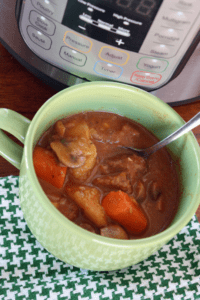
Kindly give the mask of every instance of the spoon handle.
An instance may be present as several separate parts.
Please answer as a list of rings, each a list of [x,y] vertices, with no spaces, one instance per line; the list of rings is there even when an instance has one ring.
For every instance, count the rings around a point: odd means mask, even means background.
[[[188,132],[199,125],[200,125],[200,112],[199,112],[191,119],[181,127],[170,135],[164,139],[153,146],[145,150],[147,150],[149,154],[154,152],[167,145],[177,139],[184,134]]]

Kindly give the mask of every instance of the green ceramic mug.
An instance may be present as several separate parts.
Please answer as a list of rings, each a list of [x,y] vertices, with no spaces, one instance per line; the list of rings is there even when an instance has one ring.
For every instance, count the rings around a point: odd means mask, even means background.
[[[148,257],[159,249],[178,233],[192,218],[200,202],[200,185],[199,181],[200,159],[199,145],[191,132],[178,139],[169,145],[169,150],[174,160],[178,161],[180,166],[179,174],[181,185],[181,197],[178,211],[171,225],[164,231],[152,237],[136,240],[120,240],[108,238],[86,231],[67,219],[53,206],[44,193],[38,181],[34,170],[32,158],[33,149],[37,141],[43,132],[57,120],[71,114],[89,110],[106,111],[117,113],[137,121],[154,133],[161,140],[185,123],[182,118],[168,105],[152,95],[140,89],[117,83],[94,82],[82,84],[68,88],[58,93],[46,102],[38,111],[31,122],[27,119],[15,112],[7,109],[0,109],[0,128],[9,132],[15,136],[24,144],[23,148],[13,142],[0,130],[0,154],[12,164],[20,169],[19,190],[21,207],[25,218],[30,229],[36,238],[48,251],[61,260],[77,267],[93,270],[106,271],[120,269],[137,263]]]

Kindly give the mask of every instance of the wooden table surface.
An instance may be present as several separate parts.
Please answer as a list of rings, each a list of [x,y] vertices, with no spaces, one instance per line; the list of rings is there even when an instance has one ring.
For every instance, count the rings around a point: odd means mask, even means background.
[[[37,111],[47,99],[54,95],[57,91],[48,86],[29,72],[23,66],[19,64],[17,60],[11,56],[5,48],[0,44],[0,107],[4,108],[8,108],[13,110],[23,115],[31,120]],[[199,100],[195,102],[190,104],[186,104],[174,107],[175,111],[186,121],[192,118],[196,113],[200,111],[200,95]],[[0,177],[11,175],[19,175],[19,170],[17,169],[0,156]],[[193,130],[193,132],[200,146],[200,126],[199,126]],[[200,205],[196,213],[200,223]],[[11,137],[15,142],[16,138]]]

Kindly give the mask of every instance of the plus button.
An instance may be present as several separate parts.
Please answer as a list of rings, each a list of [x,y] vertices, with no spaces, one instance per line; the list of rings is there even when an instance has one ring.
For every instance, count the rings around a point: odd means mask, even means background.
[[[123,44],[126,44],[121,40],[123,39],[118,39],[120,40],[116,40],[116,41],[119,46]]]

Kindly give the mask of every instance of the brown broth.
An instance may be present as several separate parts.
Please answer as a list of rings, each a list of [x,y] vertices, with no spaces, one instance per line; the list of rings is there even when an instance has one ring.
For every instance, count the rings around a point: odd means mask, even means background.
[[[102,178],[106,176],[115,176],[124,170],[120,163],[120,159],[131,156],[132,152],[123,149],[117,146],[123,145],[138,148],[146,148],[158,142],[158,139],[144,127],[138,123],[119,115],[105,112],[86,112],[70,116],[62,120],[63,124],[70,128],[71,122],[80,123],[85,121],[90,129],[91,136],[90,138],[97,150],[97,158],[94,166],[85,180],[76,179],[72,175],[69,167],[63,188],[57,189],[47,182],[39,178],[40,183],[44,191],[48,195],[54,193],[57,195],[68,197],[65,192],[65,185],[81,185],[92,186],[98,189],[101,194],[101,201],[111,190],[118,190],[121,188],[106,186],[99,183],[98,178]],[[179,202],[179,184],[175,164],[166,149],[161,149],[145,160],[146,167],[145,171],[143,170],[135,175],[131,175],[134,170],[129,165],[130,171],[127,176],[130,180],[128,194],[136,199],[143,211],[148,221],[148,225],[145,231],[139,235],[127,233],[130,239],[141,238],[154,235],[162,231],[168,227],[172,221],[176,213]],[[50,144],[53,135],[55,139],[55,124],[45,132],[39,140],[37,145],[47,149],[51,149]],[[100,230],[93,222],[86,217],[83,210],[79,207],[79,213],[77,218],[73,221],[77,224],[85,222],[93,226],[96,233],[99,234]],[[106,169],[110,161],[117,161],[118,167],[109,166],[110,174],[106,174]],[[142,182],[143,191],[142,196],[137,194],[137,188],[138,182]],[[117,223],[107,217],[109,223]]]

